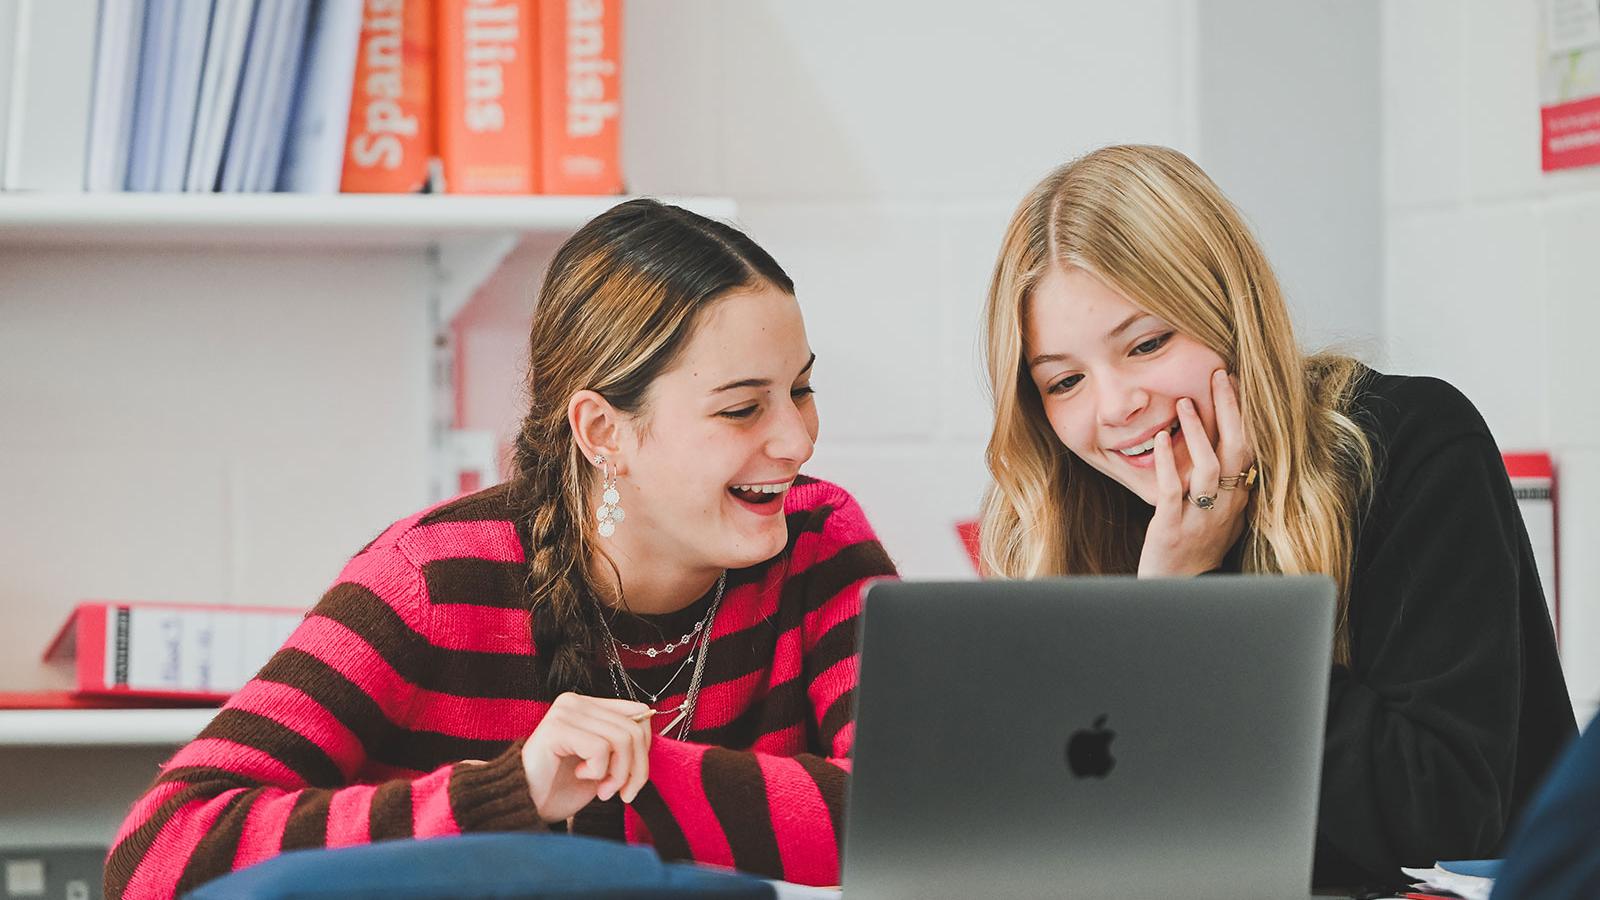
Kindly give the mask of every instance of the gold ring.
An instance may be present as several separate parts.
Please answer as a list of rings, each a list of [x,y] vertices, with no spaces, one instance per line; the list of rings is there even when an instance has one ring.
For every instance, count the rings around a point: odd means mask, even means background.
[[[1248,470],[1233,476],[1225,476],[1219,479],[1219,488],[1223,490],[1233,490],[1241,486],[1248,490],[1253,488],[1258,478],[1259,472],[1257,466],[1252,464]]]
[[[1202,495],[1191,496],[1191,502],[1198,508],[1205,510],[1209,510],[1214,507],[1216,499],[1216,495]]]

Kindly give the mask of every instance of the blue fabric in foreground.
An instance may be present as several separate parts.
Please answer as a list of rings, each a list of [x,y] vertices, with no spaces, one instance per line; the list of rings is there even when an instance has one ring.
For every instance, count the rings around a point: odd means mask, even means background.
[[[725,898],[729,900],[770,900],[777,895],[771,884],[747,875],[677,863],[664,863],[651,848],[598,839],[558,834],[498,833],[387,842],[342,848],[292,851],[212,881],[186,896],[198,900],[307,900],[314,898],[486,898],[528,900],[571,898],[619,900],[626,898]]]
[[[1596,718],[1555,767],[1521,818],[1505,851],[1505,862],[1495,883],[1492,900],[1569,900],[1600,897],[1600,717]]]

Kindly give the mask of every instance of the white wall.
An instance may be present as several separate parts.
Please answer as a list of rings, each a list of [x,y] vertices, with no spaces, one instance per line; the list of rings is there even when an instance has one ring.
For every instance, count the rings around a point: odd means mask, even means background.
[[[310,606],[331,582],[343,562],[388,523],[426,500],[428,453],[428,272],[421,254],[294,252],[292,262],[273,250],[5,249],[0,251],[0,606],[6,621],[0,640],[0,691],[71,687],[70,670],[52,670],[38,660],[51,635],[78,601],[97,598]]]
[[[1455,383],[1480,407],[1504,449],[1551,449],[1558,467],[1562,646],[1575,706],[1587,717],[1600,699],[1600,555],[1593,552],[1600,534],[1600,407],[1594,396],[1595,341],[1600,325],[1600,168],[1542,175],[1539,154],[1539,4],[1530,0],[1415,0],[1383,4],[1384,178],[1387,228],[1384,304],[1389,364],[1394,371],[1434,373]]]
[[[635,191],[729,194],[739,203],[741,224],[794,276],[814,351],[823,431],[810,472],[839,482],[857,495],[904,573],[924,577],[968,577],[972,571],[952,529],[956,521],[976,515],[986,474],[981,456],[990,420],[977,355],[980,309],[1005,222],[1027,189],[1055,165],[1103,143],[1138,141],[1192,147],[1195,128],[1191,83],[1193,26],[1190,0],[888,4],[704,1],[666,4],[632,3],[627,9],[625,170]]]
[[[1382,229],[1379,5],[1345,0],[1298,0],[1292,3],[1263,3],[1258,0],[1203,0],[1198,17],[1199,162],[1246,215],[1282,283],[1301,344],[1310,349],[1335,348],[1369,360],[1380,350]]]
[[[1376,11],[1324,0],[1280,12],[1237,1],[1145,0],[1123,3],[1070,2],[928,3],[916,5],[758,2],[705,0],[628,6],[626,166],[633,190],[730,194],[740,205],[742,223],[795,277],[818,362],[823,432],[811,471],[839,481],[858,495],[905,575],[960,578],[972,574],[952,524],[975,514],[987,475],[981,459],[990,421],[978,355],[981,307],[1004,225],[1026,190],[1055,165],[1104,143],[1147,142],[1175,145],[1209,167],[1258,228],[1287,285],[1306,342],[1370,349],[1378,343],[1379,236]],[[1320,62],[1306,62],[1307,44],[1321,48]]]
[[[1377,325],[1363,282],[1377,266],[1359,212],[1373,191],[1361,163],[1374,138],[1358,130],[1370,67],[1369,14],[1337,15],[1342,3],[1316,2],[1311,18],[1266,14],[1237,1],[923,3],[916,6],[692,0],[627,5],[624,161],[633,191],[732,195],[747,227],[795,276],[818,360],[824,434],[810,470],[854,490],[907,575],[965,577],[971,572],[952,525],[978,511],[989,413],[978,364],[979,311],[1003,226],[1023,192],[1056,163],[1105,143],[1143,141],[1177,145],[1210,166],[1256,224],[1280,268],[1309,340],[1369,340]],[[289,266],[273,251],[215,253],[201,262],[141,253],[7,252],[0,262],[0,453],[9,523],[0,527],[0,598],[21,612],[0,647],[0,688],[62,686],[33,657],[74,601],[93,596],[310,604],[347,556],[382,525],[425,501],[427,388],[426,266],[414,256],[300,254]],[[488,313],[465,335],[470,425],[502,429],[513,423],[536,268],[520,255],[493,281]],[[1280,75],[1302,42],[1316,36],[1343,48],[1334,61],[1304,66],[1293,90]],[[1315,179],[1256,163],[1278,145],[1316,156]],[[1323,115],[1259,117],[1291,98]],[[1336,197],[1355,198],[1340,217],[1315,209]]]

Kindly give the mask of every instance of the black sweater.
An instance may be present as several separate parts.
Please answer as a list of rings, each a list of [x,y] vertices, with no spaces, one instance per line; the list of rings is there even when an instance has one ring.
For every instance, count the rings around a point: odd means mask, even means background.
[[[1348,413],[1369,433],[1378,465],[1372,501],[1359,529],[1350,604],[1351,664],[1332,671],[1314,879],[1318,885],[1395,884],[1401,865],[1430,866],[1437,860],[1491,857],[1498,853],[1505,829],[1576,728],[1532,551],[1499,451],[1480,414],[1460,392],[1438,379],[1370,373],[1359,384]]]

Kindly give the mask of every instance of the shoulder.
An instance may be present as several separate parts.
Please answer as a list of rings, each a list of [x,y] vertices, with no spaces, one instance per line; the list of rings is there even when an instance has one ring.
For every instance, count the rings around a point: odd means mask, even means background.
[[[481,559],[497,562],[521,562],[524,558],[525,540],[521,534],[509,487],[502,484],[440,503],[393,523],[361,552],[389,552],[398,554],[420,569],[443,560]]]
[[[1367,433],[1372,443],[1377,479],[1374,488],[1378,495],[1392,495],[1422,485],[1439,485],[1459,490],[1463,479],[1481,482],[1485,473],[1504,473],[1498,445],[1479,411],[1461,391],[1442,379],[1419,376],[1395,376],[1368,370],[1355,387],[1347,412]],[[1498,484],[1480,484],[1483,489],[1497,490]]]
[[[827,530],[836,533],[854,531],[862,532],[865,537],[872,538],[871,527],[861,506],[849,492],[837,484],[810,476],[800,475],[784,499],[784,509],[792,539],[801,533]]]
[[[800,476],[785,498],[785,511],[789,533],[789,548],[795,559],[804,564],[821,561],[847,551],[878,574],[889,574],[894,570],[861,506],[849,492],[835,483],[807,476]]]
[[[436,629],[455,627],[434,615],[439,604],[518,608],[525,575],[526,543],[519,535],[507,488],[501,485],[438,504],[393,523],[346,564],[329,596],[343,596],[352,592],[369,601],[375,598],[400,618],[411,631],[430,642],[437,638]]]
[[[1428,436],[1441,444],[1466,436],[1492,437],[1483,417],[1467,397],[1450,383],[1436,377],[1390,375],[1368,369],[1359,379],[1351,395],[1349,410],[1353,418],[1376,437],[1383,438],[1386,445],[1398,438],[1420,439]]]
[[[1460,390],[1442,379],[1425,376],[1398,376],[1369,370],[1361,376],[1352,392],[1346,412],[1369,434],[1376,456],[1391,474],[1399,474],[1434,457],[1444,450],[1466,447],[1479,454],[1497,455],[1492,434],[1480,412]]]

